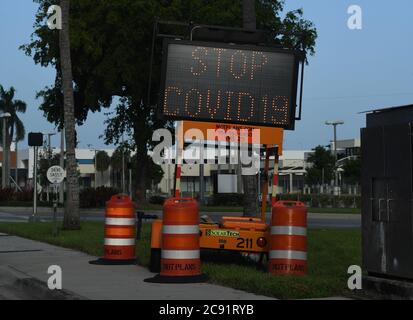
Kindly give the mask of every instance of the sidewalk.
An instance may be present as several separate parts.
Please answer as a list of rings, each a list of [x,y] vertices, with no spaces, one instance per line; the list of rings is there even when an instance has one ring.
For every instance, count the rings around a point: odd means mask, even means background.
[[[138,266],[102,266],[92,265],[87,262],[97,258],[80,252],[13,236],[0,234],[0,299],[2,295],[2,287],[8,288],[15,283],[20,283],[24,280],[38,284],[39,280],[43,283],[43,291],[49,291],[45,285],[49,276],[46,271],[50,265],[59,265],[62,269],[62,280],[66,298],[70,296],[75,299],[106,299],[145,300],[149,299],[166,300],[190,299],[195,300],[241,300],[246,299],[253,300],[270,298],[216,285],[206,284],[155,284],[143,282],[143,280],[155,276],[145,268]],[[47,297],[51,292],[43,292],[41,297]],[[35,289],[39,292],[39,285]],[[3,294],[5,298],[9,296]]]

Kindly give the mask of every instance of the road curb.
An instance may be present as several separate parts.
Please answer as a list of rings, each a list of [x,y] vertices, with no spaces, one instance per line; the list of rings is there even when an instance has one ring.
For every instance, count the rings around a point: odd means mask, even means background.
[[[46,283],[35,278],[28,276],[21,272],[10,267],[4,266],[0,266],[0,296],[2,289],[13,296],[22,296],[29,300],[88,300],[88,299],[70,291],[66,290],[50,290],[46,284]]]

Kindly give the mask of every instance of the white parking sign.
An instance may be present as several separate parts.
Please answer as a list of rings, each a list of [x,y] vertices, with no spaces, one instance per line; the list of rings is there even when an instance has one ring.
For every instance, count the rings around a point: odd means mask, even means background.
[[[47,178],[51,184],[59,184],[64,180],[65,176],[65,170],[59,166],[53,166],[49,168],[47,172]]]

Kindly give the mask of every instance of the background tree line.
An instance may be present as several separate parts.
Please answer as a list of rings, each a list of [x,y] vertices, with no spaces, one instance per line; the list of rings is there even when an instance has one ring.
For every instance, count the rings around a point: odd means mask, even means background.
[[[154,129],[171,126],[167,122],[156,117],[156,106],[147,102],[149,64],[154,20],[158,17],[167,20],[234,27],[242,27],[245,19],[251,24],[251,14],[243,10],[243,3],[250,3],[255,9],[255,27],[268,31],[270,42],[286,47],[303,50],[312,55],[315,49],[316,30],[311,22],[304,19],[302,10],[287,12],[283,18],[284,0],[247,0],[129,0],[116,1],[102,0],[61,0],[63,12],[63,31],[69,33],[68,25],[70,21],[70,34],[54,32],[47,27],[48,9],[51,5],[55,4],[55,0],[34,0],[39,6],[31,42],[21,47],[25,53],[33,58],[36,64],[56,67],[56,77],[54,83],[36,94],[42,100],[40,108],[48,120],[60,127],[68,125],[68,117],[79,125],[85,124],[89,112],[98,112],[112,105],[114,97],[119,97],[120,101],[108,118],[104,135],[107,144],[118,144],[124,135],[128,143],[128,148],[136,152],[134,164],[136,168],[135,187],[140,198],[144,199],[147,173],[150,168],[150,163],[147,155],[153,146],[151,139]],[[160,68],[162,56],[161,46],[156,46],[153,77],[149,96],[151,101],[157,101]],[[72,145],[74,124],[69,125],[70,132],[66,132],[67,144]],[[79,192],[72,183],[68,183],[73,193]],[[288,31],[290,35],[279,35],[280,30]],[[73,171],[73,160],[70,156],[70,170]],[[172,27],[165,33],[177,31]],[[69,88],[73,82],[73,96]],[[69,60],[72,68],[68,68]],[[296,32],[302,35],[297,37]]]

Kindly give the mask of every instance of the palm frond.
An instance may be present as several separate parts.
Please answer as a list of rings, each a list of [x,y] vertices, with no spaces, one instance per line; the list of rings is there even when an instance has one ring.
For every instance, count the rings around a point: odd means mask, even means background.
[[[13,104],[14,106],[14,110],[21,113],[25,113],[27,109],[27,105],[24,101],[20,100],[15,100]]]
[[[24,140],[25,136],[25,128],[23,122],[18,118],[16,118],[15,121],[14,126],[15,124],[15,139],[16,141],[20,141]]]

